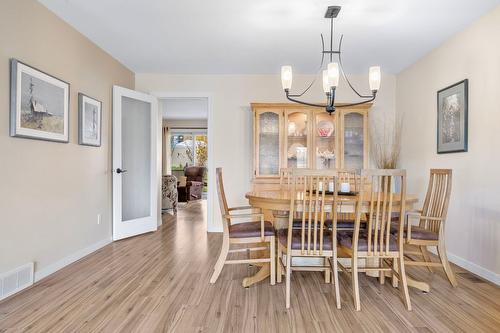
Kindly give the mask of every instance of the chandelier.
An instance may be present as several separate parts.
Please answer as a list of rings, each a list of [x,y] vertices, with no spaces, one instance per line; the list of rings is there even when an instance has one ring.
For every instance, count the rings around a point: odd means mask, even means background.
[[[377,92],[380,88],[381,74],[379,66],[374,66],[369,68],[369,84],[372,95],[363,95],[358,92],[351,83],[343,68],[341,51],[343,38],[342,34],[339,41],[338,49],[334,51],[334,20],[340,12],[341,6],[329,6],[325,14],[325,18],[330,19],[330,46],[329,50],[325,50],[325,44],[323,34],[321,34],[322,51],[321,58],[320,70],[322,70],[325,56],[329,56],[329,63],[326,69],[322,71],[322,75],[323,89],[326,95],[327,100],[326,104],[317,104],[302,101],[298,99],[308,91],[314,83],[316,79],[313,80],[301,94],[291,94],[290,91],[292,84],[292,67],[288,65],[281,67],[281,76],[282,86],[287,99],[293,102],[314,107],[324,107],[329,114],[335,112],[336,107],[348,107],[368,103],[375,100]],[[335,106],[335,94],[338,83],[341,75],[352,90],[362,101]],[[335,54],[338,58],[338,62],[332,61]]]

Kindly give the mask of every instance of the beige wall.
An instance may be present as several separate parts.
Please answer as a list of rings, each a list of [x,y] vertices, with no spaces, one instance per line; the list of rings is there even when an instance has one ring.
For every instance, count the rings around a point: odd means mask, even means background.
[[[37,276],[40,277],[63,264],[109,241],[111,236],[111,112],[112,84],[134,88],[134,74],[34,0],[1,0],[0,5],[0,211],[0,273],[30,261],[36,261]],[[9,137],[9,58],[15,58],[70,83],[70,142],[66,144]],[[77,92],[82,92],[103,102],[102,146],[98,148],[78,145],[77,116]],[[101,225],[97,225],[97,213],[102,215]]]
[[[500,104],[498,100],[500,93],[500,6],[495,9],[462,32],[452,38],[397,76],[397,111],[404,116],[404,127],[402,141],[402,166],[408,170],[409,192],[417,193],[423,198],[430,168],[452,168],[454,173],[453,187],[446,231],[447,247],[453,261],[500,284],[500,175],[499,171],[500,161]],[[469,78],[469,151],[465,153],[443,154],[439,156],[436,152],[436,91],[465,78]]]
[[[213,148],[211,152],[215,167],[224,167],[224,178],[229,204],[234,205],[247,204],[244,195],[250,188],[250,183],[252,176],[252,160],[253,156],[252,137],[252,116],[250,108],[250,102],[285,102],[279,75],[177,75],[155,74],[136,74],[136,88],[145,92],[178,92],[181,96],[190,93],[211,94],[213,103],[213,113],[209,123],[211,136],[209,140]],[[395,77],[390,75],[384,75],[381,90],[372,110],[371,117],[380,121],[385,118],[393,119],[395,110]],[[217,201],[213,200],[211,207],[212,216],[208,216],[208,231],[221,231],[221,223],[220,214]],[[325,99],[319,80],[311,90],[309,100],[321,102]],[[299,89],[304,87],[310,82],[311,76],[295,76],[294,81],[294,89]],[[368,75],[354,77],[353,81],[359,86],[361,91],[368,92]],[[343,82],[338,94],[339,102],[355,100],[354,96],[347,91]],[[209,170],[209,181],[214,181],[214,170]],[[211,192],[212,197],[216,198],[215,192]],[[213,191],[214,185],[209,189]]]

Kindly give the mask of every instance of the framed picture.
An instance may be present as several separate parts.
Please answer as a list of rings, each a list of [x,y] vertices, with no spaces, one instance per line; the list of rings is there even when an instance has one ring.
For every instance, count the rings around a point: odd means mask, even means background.
[[[437,92],[437,154],[443,153],[466,152],[468,148],[468,80],[466,79],[441,90]]]
[[[63,142],[69,142],[69,93],[70,85],[62,80],[31,67],[15,59],[11,59],[10,116],[10,135],[14,137],[18,137]]]
[[[78,94],[79,116],[79,145],[97,146],[97,147],[101,146],[101,137],[102,103],[95,99],[80,93]]]

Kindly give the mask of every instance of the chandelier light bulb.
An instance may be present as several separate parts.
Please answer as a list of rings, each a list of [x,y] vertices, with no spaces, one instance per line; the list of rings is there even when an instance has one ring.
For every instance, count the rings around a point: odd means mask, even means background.
[[[334,62],[328,64],[328,74],[329,82],[331,87],[337,87],[339,82],[339,67],[338,63]]]
[[[287,90],[291,89],[292,83],[292,67],[290,66],[282,66],[281,69],[281,76],[282,86],[283,90]]]
[[[323,89],[325,93],[329,93],[331,88],[330,81],[328,73],[328,70],[323,70],[322,78],[323,80]]]
[[[378,91],[380,87],[381,81],[381,73],[380,66],[373,66],[369,68],[369,82],[370,90],[373,91]]]

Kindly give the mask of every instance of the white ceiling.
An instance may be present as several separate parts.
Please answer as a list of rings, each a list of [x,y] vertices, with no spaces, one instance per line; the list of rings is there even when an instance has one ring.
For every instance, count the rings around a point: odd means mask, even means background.
[[[329,23],[323,16],[328,5],[342,5],[336,31],[344,34],[344,65],[349,73],[365,73],[370,65],[379,64],[387,72],[396,74],[498,4],[500,0],[262,0],[243,1],[236,0],[38,0],[136,73],[153,72],[187,74],[263,74],[278,73],[282,64],[292,64],[296,73],[314,73],[320,61],[320,33],[328,33]]]
[[[173,99],[159,99],[159,107],[164,119],[169,120],[199,120],[208,118],[208,103],[206,98],[177,98]]]

